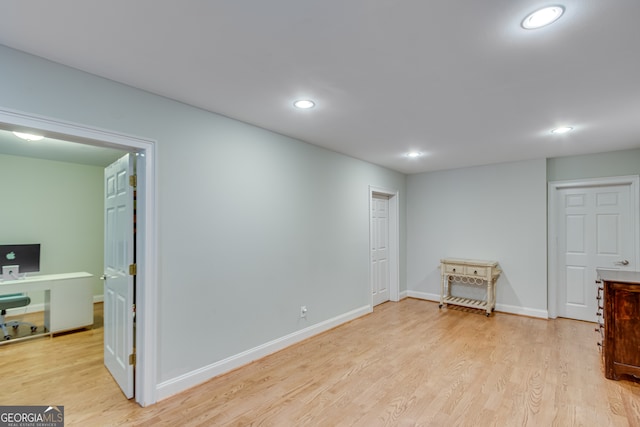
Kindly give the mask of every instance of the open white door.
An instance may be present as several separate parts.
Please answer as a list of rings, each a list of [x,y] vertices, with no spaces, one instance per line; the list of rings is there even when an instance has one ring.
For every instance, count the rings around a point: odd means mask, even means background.
[[[104,278],[104,363],[128,399],[134,396],[134,365],[135,361],[134,350],[134,277],[130,272],[130,268],[134,263],[134,187],[129,183],[133,170],[133,156],[127,154],[105,169],[105,226]]]

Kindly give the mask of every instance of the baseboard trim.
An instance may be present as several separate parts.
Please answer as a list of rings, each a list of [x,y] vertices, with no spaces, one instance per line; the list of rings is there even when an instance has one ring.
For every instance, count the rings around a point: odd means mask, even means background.
[[[548,310],[535,309],[533,308],[516,306],[501,304],[496,303],[496,311],[525,316],[530,317],[545,319],[549,318],[548,314]]]
[[[544,319],[548,319],[548,311],[546,310],[537,309],[496,303],[495,310],[500,312]],[[410,290],[406,292],[409,297],[431,301],[438,302],[440,301],[440,295]]]
[[[319,323],[240,353],[201,368],[160,383],[156,386],[156,396],[159,401],[186,390],[222,374],[226,373],[290,346],[313,336],[329,330],[335,327],[370,313],[374,310],[370,305],[359,308]]]
[[[431,301],[438,302],[440,301],[440,295],[438,294],[434,294],[417,291],[408,290],[407,292],[407,296],[411,298],[413,298]]]

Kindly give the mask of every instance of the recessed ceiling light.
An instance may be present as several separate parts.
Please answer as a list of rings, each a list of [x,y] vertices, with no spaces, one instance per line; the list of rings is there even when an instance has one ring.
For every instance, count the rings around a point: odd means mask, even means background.
[[[564,134],[569,132],[573,130],[573,127],[565,126],[563,127],[559,127],[551,130],[551,133],[554,134]]]
[[[35,135],[27,133],[17,132],[14,131],[13,134],[22,139],[29,141],[38,141],[44,138],[44,136],[39,135]]]
[[[530,14],[522,21],[521,26],[525,29],[535,29],[540,28],[554,22],[561,17],[565,10],[564,6],[557,5],[559,6],[551,6],[540,9]]]
[[[298,100],[294,102],[294,106],[297,108],[302,109],[309,109],[314,107],[315,103],[310,100],[305,99],[301,100]]]
[[[422,156],[424,154],[421,152],[416,151],[412,151],[405,154],[405,156],[409,158],[417,158]]]

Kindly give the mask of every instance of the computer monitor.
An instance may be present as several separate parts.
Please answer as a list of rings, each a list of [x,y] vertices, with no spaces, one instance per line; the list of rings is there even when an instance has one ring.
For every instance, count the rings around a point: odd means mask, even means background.
[[[40,272],[40,244],[14,244],[12,245],[0,245],[0,268],[11,277],[2,277],[6,280],[18,278],[18,274],[24,275],[26,273]]]

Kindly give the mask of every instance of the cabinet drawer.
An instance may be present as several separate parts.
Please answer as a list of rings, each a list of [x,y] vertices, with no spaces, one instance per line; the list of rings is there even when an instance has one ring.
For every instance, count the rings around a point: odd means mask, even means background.
[[[450,264],[444,264],[444,272],[450,274],[464,274],[464,266],[460,265]]]
[[[469,276],[473,276],[484,277],[487,275],[487,268],[485,267],[471,266],[465,266],[465,274]]]

